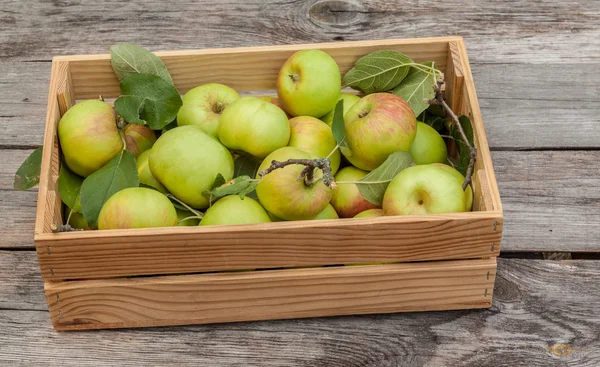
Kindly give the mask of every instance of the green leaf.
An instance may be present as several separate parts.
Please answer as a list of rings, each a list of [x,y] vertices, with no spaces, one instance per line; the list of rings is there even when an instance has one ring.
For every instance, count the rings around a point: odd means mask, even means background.
[[[97,228],[97,222],[100,211],[105,202],[114,194],[122,189],[139,186],[139,182],[135,158],[129,151],[125,150],[112,159],[104,166],[86,178],[83,182],[81,189],[81,198],[82,212],[91,229]]]
[[[360,193],[366,200],[375,205],[381,205],[385,191],[390,182],[399,172],[413,164],[412,158],[409,152],[394,152],[378,167],[364,177],[356,184]]]
[[[35,186],[39,184],[40,177],[41,167],[42,152],[43,148],[39,147],[31,153],[21,165],[18,169],[15,175],[14,180],[13,186],[15,190],[26,190]]]
[[[337,103],[334,109],[334,112],[332,120],[332,131],[334,138],[336,141],[338,146],[343,147],[347,147],[345,128],[343,112],[343,104],[344,102],[342,98]]]
[[[248,154],[239,154],[234,160],[234,173],[233,177],[246,176],[252,177],[256,177],[257,172],[260,165],[262,161],[259,159]]]
[[[209,199],[211,204],[220,198],[229,195],[233,195],[237,194],[242,197],[255,190],[258,183],[259,182],[254,180],[249,176],[239,176],[230,181],[210,190],[203,190],[202,195]]]
[[[121,81],[133,74],[143,73],[156,75],[173,86],[173,81],[163,61],[153,53],[148,50],[136,45],[130,44],[121,44],[110,47],[111,57],[111,65],[116,76]]]
[[[360,90],[367,94],[388,91],[395,87],[406,77],[413,60],[400,52],[387,50],[373,52],[360,58],[355,64],[353,68],[347,72],[343,79],[343,87],[351,87],[354,89]]]
[[[469,148],[465,143],[457,127],[453,126],[450,134],[454,139],[456,143],[458,151],[459,157],[455,167],[465,177],[468,166],[470,159],[470,152]],[[463,115],[459,117],[459,120],[467,138],[472,146],[474,145],[474,134],[472,126],[470,119],[466,116]]]
[[[221,173],[218,173],[216,176],[212,186],[211,185],[211,190],[215,189],[220,186],[221,186],[227,182]]]
[[[163,133],[172,129],[178,126],[177,121],[178,120],[174,120],[168,124],[167,125],[163,127],[162,131]]]
[[[405,79],[393,90],[394,94],[404,99],[412,108],[415,116],[418,116],[430,106],[425,100],[434,98],[435,94],[434,87],[436,84],[436,77],[432,72],[428,72],[412,67]],[[431,67],[434,67],[434,62],[426,62],[421,64]]]
[[[134,124],[145,124],[154,130],[160,130],[171,123],[176,117],[179,110],[182,105],[182,100],[177,90],[171,85],[156,75],[148,74],[132,74],[126,78],[120,83],[121,95],[114,103],[116,111],[128,122]]]
[[[434,128],[437,132],[441,134],[446,132],[446,129],[444,123],[444,119],[440,117],[434,116],[430,116],[425,123]]]
[[[428,112],[428,114],[439,117],[445,117],[446,115],[446,113],[444,109],[441,105],[437,104],[432,104],[431,106],[430,104],[426,111]]]
[[[58,191],[63,202],[65,204],[75,212],[81,212],[80,201],[80,193],[82,184],[84,179],[74,173],[64,164],[62,163],[58,180]]]

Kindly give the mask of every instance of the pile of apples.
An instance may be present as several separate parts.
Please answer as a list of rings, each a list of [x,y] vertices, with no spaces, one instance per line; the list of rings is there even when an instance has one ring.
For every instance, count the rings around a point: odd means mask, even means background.
[[[143,187],[127,188],[112,195],[103,205],[98,218],[98,229],[139,228],[184,225],[225,225],[258,223],[285,220],[302,220],[461,212],[471,210],[473,193],[470,187],[463,191],[462,184],[465,178],[455,169],[446,165],[447,151],[444,139],[429,125],[417,121],[412,109],[402,98],[390,93],[375,93],[364,96],[341,92],[340,70],[334,59],[321,50],[303,50],[292,55],[281,67],[277,80],[277,97],[240,96],[234,89],[222,84],[201,85],[187,92],[177,116],[177,127],[157,132],[144,125],[128,125],[121,133],[115,123],[115,113],[112,106],[102,100],[88,100],[76,104],[65,113],[58,125],[58,134],[66,165],[76,174],[86,177],[99,169],[125,148],[136,156],[138,176]],[[337,187],[329,188],[320,179],[310,185],[298,178],[306,166],[295,164],[274,170],[263,177],[257,174],[256,199],[231,194],[212,202],[202,193],[212,188],[218,173],[228,182],[235,178],[234,159],[248,154],[260,162],[258,172],[268,168],[274,160],[280,162],[294,158],[305,159],[328,158]],[[381,205],[372,204],[361,195],[355,183],[382,164],[390,154],[398,151],[410,152],[415,164],[403,170],[392,179],[387,188]],[[346,147],[339,148],[332,132],[334,108],[339,100],[343,100]],[[192,210],[204,211],[202,218],[175,206],[166,194],[171,194]],[[88,228],[83,217],[74,213],[69,224],[79,228]],[[315,178],[324,175],[317,168]]]

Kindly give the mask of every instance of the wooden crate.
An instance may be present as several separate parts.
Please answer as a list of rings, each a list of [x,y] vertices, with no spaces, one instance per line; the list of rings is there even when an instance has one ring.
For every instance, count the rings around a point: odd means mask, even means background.
[[[274,90],[277,72],[284,61],[296,50],[318,48],[334,56],[343,74],[363,55],[376,50],[391,49],[403,52],[417,61],[434,61],[447,77],[446,94],[453,109],[472,118],[478,157],[473,178],[474,212],[455,214],[269,223],[265,224],[207,227],[180,227],[52,233],[52,225],[61,223],[61,203],[57,190],[59,159],[57,124],[62,114],[78,100],[102,97],[115,99],[120,93],[118,82],[111,68],[109,55],[64,56],[53,58],[35,233],[35,242],[52,323],[59,330],[153,326],[391,312],[483,308],[490,307],[503,224],[502,207],[464,43],[461,37],[368,41],[164,52],[157,53],[165,62],[179,91],[183,93],[196,86],[211,82],[224,83],[241,92]],[[341,266],[374,262],[395,263],[382,265]],[[231,272],[244,269],[260,269],[255,271]]]

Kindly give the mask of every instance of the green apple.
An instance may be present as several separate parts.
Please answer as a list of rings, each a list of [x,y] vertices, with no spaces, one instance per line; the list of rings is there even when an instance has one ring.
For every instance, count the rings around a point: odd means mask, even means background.
[[[149,159],[151,150],[146,150],[137,157],[136,161],[139,180],[140,183],[154,188],[160,192],[164,194],[168,193],[167,189],[153,176],[150,170],[149,165]]]
[[[460,184],[461,188],[465,180],[465,176],[462,175],[459,171],[452,167],[444,164],[438,163],[433,164],[453,174]],[[464,191],[465,197],[465,205],[466,211],[471,211],[473,203],[473,191],[471,185],[468,185]]]
[[[334,153],[329,156],[332,173],[335,174],[340,166],[340,154],[339,149],[335,149],[337,145],[331,129],[322,121],[313,117],[307,116],[299,116],[289,120],[291,131],[290,139],[288,145],[322,158],[326,157],[332,152]]]
[[[365,210],[378,208],[378,206],[367,201],[360,193],[356,184],[350,183],[342,183],[345,181],[358,181],[368,174],[367,172],[352,166],[348,166],[341,169],[335,176],[335,180],[337,183],[337,187],[333,193],[331,204],[341,218],[351,218]]]
[[[170,200],[164,195],[155,190],[147,188],[136,187],[124,189],[111,196],[104,204],[99,214],[98,221],[98,229],[114,229],[143,228],[176,226],[178,221],[176,211]]]
[[[368,209],[354,216],[354,218],[367,218],[378,217],[383,216],[383,210],[381,209]]]
[[[325,209],[321,211],[318,215],[311,219],[315,220],[334,219],[338,219],[339,217],[333,206],[329,203],[325,208]]]
[[[304,220],[313,218],[323,211],[331,199],[332,191],[320,181],[308,186],[301,180],[297,179],[305,167],[304,165],[289,165],[283,168],[275,170],[263,177],[256,188],[257,195],[264,208],[277,217],[286,220]],[[268,168],[273,160],[282,162],[292,158],[303,159],[313,159],[317,157],[294,147],[283,147],[268,155],[260,166],[258,172]],[[322,175],[321,170],[316,170],[315,177]]]
[[[256,201],[249,197],[240,198],[240,195],[229,195],[220,199],[207,210],[200,222],[200,226],[213,225],[222,225],[245,224],[264,223],[271,222],[269,215],[265,209]]]
[[[341,93],[339,99],[344,101],[343,106],[343,115],[345,115],[348,110],[356,103],[362,98],[354,94],[346,93]],[[331,127],[333,122],[333,118],[335,107],[324,116],[323,115],[320,119]]]
[[[82,214],[77,212],[74,212],[70,214],[69,223],[68,223],[72,228],[85,230],[90,229],[88,224],[87,223],[87,222]]]
[[[258,98],[264,101],[271,103],[280,108],[283,110],[283,106],[279,98],[271,96],[260,96]],[[291,118],[291,114],[290,116],[286,111],[286,116],[289,118]]]
[[[390,183],[385,192],[382,206],[384,215],[438,214],[442,213],[465,212],[465,196],[461,185],[453,174],[442,168],[434,165],[416,165],[405,169],[396,175]]]
[[[176,197],[192,207],[200,209],[208,207],[209,203],[208,199],[202,195],[203,190],[210,190],[218,173],[220,173],[226,181],[232,180],[234,168],[232,155],[219,141],[203,132],[200,127],[193,125],[188,125],[175,128],[164,133],[160,136],[151,150],[149,161],[149,165],[152,175]]]
[[[339,68],[334,59],[326,53],[320,50],[313,49],[298,51],[288,58],[281,68],[277,80],[277,90],[278,96],[286,112],[293,116],[305,116],[320,117],[332,110],[335,106],[339,96],[341,87],[341,77]]]
[[[187,210],[184,210],[176,208],[176,211],[178,219],[178,226],[198,226],[200,221],[200,220],[196,218],[192,218],[186,219],[187,218],[195,215],[193,213]],[[187,220],[182,220],[185,219]]]
[[[447,157],[447,152],[446,145],[443,139],[435,129],[423,122],[417,121],[417,130],[415,138],[409,151],[415,164],[419,165],[423,164],[442,163],[446,161]]]
[[[384,162],[391,153],[398,151],[409,151],[416,134],[416,120],[412,108],[401,98],[390,93],[374,93],[364,97],[350,108],[344,117],[346,137],[349,148],[345,148],[341,151],[354,166],[363,170],[370,171],[376,168]]]
[[[223,145],[232,150],[240,150],[262,159],[272,152],[287,145],[290,137],[290,126],[285,112],[275,105],[255,97],[246,96],[239,99],[231,104],[222,114],[219,123],[218,136]]]
[[[157,139],[154,131],[145,125],[128,124],[123,131],[124,135],[126,144],[126,149],[130,152],[136,157],[151,148]]]
[[[188,91],[182,98],[183,103],[177,115],[177,122],[178,126],[191,125],[197,125],[206,133],[214,138],[218,138],[218,129],[220,117],[225,109],[232,103],[240,98],[239,94],[233,89],[223,84],[211,83],[196,87]]]
[[[114,110],[109,104],[99,100],[87,100],[76,104],[65,113],[58,124],[58,134],[62,152],[68,167],[75,173],[81,176],[86,177],[100,168],[123,150],[123,142],[117,128]]]

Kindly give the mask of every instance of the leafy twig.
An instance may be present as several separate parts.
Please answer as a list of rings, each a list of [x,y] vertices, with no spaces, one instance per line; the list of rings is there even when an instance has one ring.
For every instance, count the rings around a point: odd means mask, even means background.
[[[186,208],[189,211],[195,215],[196,217],[201,218],[203,217],[203,213],[196,210],[188,205],[184,202],[179,199],[173,195],[171,194],[167,194],[166,196],[170,199],[175,201],[179,204]]]
[[[450,116],[457,128],[465,144],[469,149],[470,155],[469,164],[466,172],[465,179],[462,186],[463,190],[471,183],[472,179],[472,175],[477,154],[476,148],[471,145],[457,116],[448,105],[444,99],[442,90],[441,89],[441,82],[438,82],[438,84],[434,86],[435,94],[435,98],[427,101],[427,103],[441,105],[449,116]]]
[[[259,172],[258,174],[261,178],[277,169],[283,168],[289,165],[293,165],[297,164],[306,166],[305,167],[297,179],[299,180],[304,179],[305,186],[310,186],[318,181],[322,180],[325,185],[334,190],[337,186],[332,173],[329,159],[325,158],[319,158],[317,159],[289,159],[285,161],[279,161],[273,160],[269,167]],[[314,178],[314,169],[320,169],[324,172],[322,178]]]

